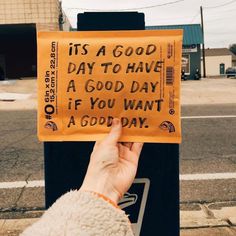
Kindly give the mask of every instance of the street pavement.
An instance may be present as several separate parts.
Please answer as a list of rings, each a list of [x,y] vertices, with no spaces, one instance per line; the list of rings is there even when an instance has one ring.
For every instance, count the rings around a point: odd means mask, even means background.
[[[229,173],[236,171],[236,104],[225,104],[213,105],[204,105],[184,106],[182,110],[183,116],[197,117],[202,116],[213,116],[212,118],[204,118],[200,119],[196,118],[183,119],[182,123],[183,141],[180,147],[181,148],[180,161],[180,174]],[[181,181],[181,202],[203,202],[232,201],[236,201],[236,179],[216,179],[214,180],[205,180]],[[234,118],[221,117],[219,116],[228,116],[230,115],[235,115]],[[214,116],[220,117],[216,118]]]
[[[181,236],[208,235],[218,235],[223,236],[236,235],[236,177],[229,178],[229,174],[236,174],[236,79],[204,79],[200,81],[182,81],[182,123],[183,141],[180,147],[180,169],[181,205]],[[0,166],[1,170],[0,175],[0,218],[4,219],[11,218],[29,218],[41,216],[44,208],[44,187],[28,187],[24,185],[18,188],[9,186],[9,182],[15,182],[24,181],[28,182],[44,179],[43,168],[43,144],[37,140],[36,131],[36,80],[29,80],[14,81],[10,83],[0,84],[0,132],[1,136],[0,149]],[[17,223],[13,220],[11,221],[0,220],[0,226],[11,233],[11,225],[15,226],[16,236],[31,220],[18,220],[19,231],[16,227]],[[6,93],[25,94],[31,95],[26,99],[18,99],[14,101],[6,99]],[[208,178],[207,174],[216,174],[212,178]],[[8,183],[8,187],[3,187],[3,183]]]

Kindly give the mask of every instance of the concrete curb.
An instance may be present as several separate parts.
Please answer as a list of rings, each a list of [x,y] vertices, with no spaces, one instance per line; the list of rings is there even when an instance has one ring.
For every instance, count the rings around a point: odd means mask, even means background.
[[[209,209],[206,205],[199,210],[191,211],[180,211],[180,225],[181,231],[181,235],[193,235],[188,233],[192,230],[200,235],[200,229],[202,233],[204,228],[205,230],[209,235],[209,230],[212,229],[212,232],[216,232],[216,228],[221,228],[220,231],[226,230],[223,234],[215,234],[218,235],[227,236],[236,235],[236,206],[230,207],[223,207],[219,209]],[[0,236],[14,235],[18,235],[26,228],[38,220],[40,218],[25,218],[21,219],[0,219]]]
[[[36,222],[39,219],[37,218],[31,218],[29,219],[10,219],[0,220],[0,236],[5,235],[3,236],[14,235],[18,235],[25,229],[29,226]]]
[[[204,205],[200,205],[201,210],[195,211],[180,211],[180,216],[181,228],[184,229],[198,228],[211,227],[227,227],[236,226],[236,208],[235,206],[229,207],[223,207],[219,209],[211,209],[210,206]]]

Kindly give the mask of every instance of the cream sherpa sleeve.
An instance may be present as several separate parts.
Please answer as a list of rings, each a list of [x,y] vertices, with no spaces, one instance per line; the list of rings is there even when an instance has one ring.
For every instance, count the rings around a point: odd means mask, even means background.
[[[133,236],[133,234],[129,220],[124,211],[117,208],[102,198],[98,197],[95,193],[78,191],[70,191],[57,200],[44,214],[37,222],[25,230],[20,236]]]

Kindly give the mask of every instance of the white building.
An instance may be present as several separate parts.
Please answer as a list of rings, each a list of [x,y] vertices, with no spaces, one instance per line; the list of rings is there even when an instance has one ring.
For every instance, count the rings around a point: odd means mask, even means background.
[[[206,69],[206,76],[218,76],[223,75],[225,74],[225,70],[229,67],[232,67],[236,61],[236,56],[227,48],[214,48],[210,49],[205,49],[205,53]]]

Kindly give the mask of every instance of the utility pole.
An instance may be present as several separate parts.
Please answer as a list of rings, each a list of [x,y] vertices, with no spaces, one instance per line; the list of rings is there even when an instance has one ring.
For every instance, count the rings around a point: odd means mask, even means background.
[[[202,51],[203,59],[203,78],[207,77],[206,76],[206,71],[205,56],[205,49],[204,34],[204,27],[203,14],[203,10],[202,6],[200,6],[201,20],[202,38],[203,37]]]
[[[59,24],[59,30],[62,31],[63,31],[63,24],[65,23],[64,20],[63,12],[62,7],[62,3],[63,2],[59,1],[59,14],[58,18]]]

